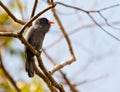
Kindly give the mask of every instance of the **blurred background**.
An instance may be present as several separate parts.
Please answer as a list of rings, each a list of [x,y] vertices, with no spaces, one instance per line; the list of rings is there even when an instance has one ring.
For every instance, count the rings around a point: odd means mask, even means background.
[[[117,40],[103,31],[88,15],[88,14],[79,10],[63,6],[63,5],[58,4],[55,8],[58,15],[70,39],[76,57],[76,61],[70,65],[68,65],[61,69],[70,81],[76,88],[80,92],[120,92],[120,71],[119,73],[120,67],[120,41]],[[0,46],[2,58],[2,62],[5,68],[15,81],[20,89],[24,92],[49,92],[47,87],[43,81],[43,80],[36,76],[30,79],[25,71],[25,65],[24,46],[18,39],[12,38],[0,37]],[[101,12],[94,12],[90,13],[91,15],[98,24],[108,32],[119,39],[120,39],[120,4],[120,0],[84,0],[86,1],[78,0],[54,0],[73,6],[83,9],[87,11],[94,11],[99,10]],[[45,17],[55,22],[55,24],[51,26],[50,30],[46,36],[43,44],[43,48],[51,58],[59,64],[59,63],[69,59],[70,57],[69,50],[66,42],[50,10],[39,16],[41,17]],[[35,0],[1,0],[16,17],[17,18],[25,21],[29,20],[32,9]],[[14,22],[4,10],[1,6],[0,9],[0,32],[19,32],[23,25]],[[0,70],[0,92],[15,92],[15,90],[5,75],[1,68]],[[59,83],[63,84],[67,92],[71,92],[68,86],[64,81],[60,73],[56,72],[53,76]],[[36,14],[48,6],[46,0],[38,0],[38,3],[35,14]],[[42,57],[44,63],[48,70],[52,68],[53,65],[43,52]],[[102,9],[107,7],[115,5],[115,6],[102,11]]]

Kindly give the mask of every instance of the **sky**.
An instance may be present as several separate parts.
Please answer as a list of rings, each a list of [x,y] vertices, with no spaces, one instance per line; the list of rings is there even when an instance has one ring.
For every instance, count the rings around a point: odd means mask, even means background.
[[[79,83],[79,84],[85,81],[88,81],[76,87],[82,92],[120,92],[120,71],[119,73],[120,67],[120,42],[110,36],[103,31],[98,27],[97,26],[89,27],[84,27],[91,24],[95,25],[94,24],[94,22],[90,19],[88,15],[80,11],[77,11],[77,12],[73,9],[67,8],[57,4],[56,9],[57,10],[62,23],[67,33],[74,31],[74,33],[70,35],[69,35],[73,48],[76,58],[76,62],[70,65],[63,68],[62,70],[65,72],[69,79],[71,79],[73,83]],[[7,56],[8,57],[3,60],[7,68],[10,72],[12,76],[16,74],[19,76],[14,76],[15,80],[20,80],[25,79],[30,80],[27,76],[27,74],[24,70],[22,59],[17,55],[11,56],[8,52],[7,54],[7,48],[4,52],[3,57]],[[98,10],[108,6],[115,5],[120,3],[120,0],[84,0],[86,1],[78,0],[60,0],[61,2],[81,8],[87,10]],[[64,38],[62,40],[52,47],[51,48],[47,48],[47,53],[49,53],[51,57],[59,63],[65,60],[69,59],[69,53],[67,45]],[[49,33],[46,36],[44,41],[43,48],[45,48],[51,44],[56,39],[62,34],[57,24],[50,11],[48,11],[48,12],[42,15],[43,16],[48,18],[51,20],[55,21],[55,25],[52,26]],[[107,18],[109,22],[113,22],[118,21],[120,20],[120,14],[119,9],[120,11],[120,6],[118,6],[118,7],[106,10],[101,13]],[[106,25],[102,26],[109,32],[110,32],[115,36],[119,38],[120,38],[120,30],[116,30]],[[24,46],[21,44],[19,40],[15,39],[13,40],[12,47],[13,45],[17,51],[19,49],[24,50]],[[93,13],[92,15],[98,23],[103,23],[105,22],[103,18],[98,14],[97,13]],[[52,68],[52,66],[47,58],[42,54],[42,57],[45,65],[48,69]],[[47,6],[45,3],[39,0],[38,8],[37,9],[36,14],[40,10]],[[33,2],[29,2],[29,0],[26,0],[27,4],[27,12],[26,16],[28,16],[31,10],[29,7],[30,4],[33,4]],[[19,68],[23,68],[23,71],[20,73],[18,72]],[[119,28],[119,24],[115,25],[112,26]],[[13,62],[8,64],[7,63],[11,61]],[[4,3],[7,0],[3,0]],[[22,65],[18,67],[17,66],[17,65]],[[54,1],[60,1],[59,0],[57,0]],[[56,80],[57,78],[55,74]]]

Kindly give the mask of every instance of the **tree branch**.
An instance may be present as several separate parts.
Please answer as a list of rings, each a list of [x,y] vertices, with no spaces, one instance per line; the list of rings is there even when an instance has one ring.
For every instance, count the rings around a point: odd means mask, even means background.
[[[46,69],[44,65],[40,56],[39,55],[35,56],[37,57],[38,62],[41,69],[51,82],[54,86],[60,90],[60,92],[65,92],[64,87],[63,89],[62,85],[58,84],[54,79],[49,73]]]
[[[62,70],[59,70],[59,71],[63,78],[66,83],[69,87],[72,92],[79,92],[76,88],[70,81],[67,77]],[[55,61],[51,58],[45,50],[46,49],[42,49],[42,50],[46,57],[50,60],[53,65],[56,65]]]
[[[10,32],[0,32],[0,36],[10,37],[14,37],[17,38],[17,34]]]
[[[79,10],[86,13],[87,12],[96,12],[103,11],[116,7],[120,6],[120,4],[117,4],[107,7],[97,10],[85,10],[78,7],[77,7],[70,5],[60,2],[56,2],[56,4],[59,4],[64,6],[67,7],[74,9]]]
[[[7,12],[9,16],[16,22],[22,25],[23,25],[27,22],[17,19],[9,10],[1,1],[2,0],[0,0],[0,4],[2,8],[6,11],[6,14]]]
[[[105,20],[105,21],[107,25],[113,29],[118,30],[120,30],[120,28],[115,27],[110,24],[107,19],[108,18],[105,18],[103,14],[100,12],[97,13]]]
[[[1,53],[1,47],[0,49],[0,67],[7,78],[13,86],[17,92],[21,92],[19,88],[17,86],[11,75],[8,73],[4,66],[2,62]]]
[[[34,3],[33,8],[31,14],[30,19],[34,16],[35,12],[37,6],[38,0],[34,0]],[[32,22],[31,24],[30,22],[29,27],[32,26]]]
[[[88,13],[89,16],[97,26],[101,29],[107,34],[118,41],[120,41],[120,39],[113,35],[109,32],[105,30],[102,26],[98,24],[94,18],[89,14],[91,13]]]
[[[30,18],[32,18],[34,16],[35,12],[37,6],[38,0],[34,0],[34,3],[32,11]]]
[[[56,2],[58,4],[74,9],[81,11],[89,15],[88,16],[92,19],[93,22],[95,23],[98,27],[102,29],[102,31],[103,31],[108,34],[110,36],[118,41],[120,41],[120,39],[113,35],[104,29],[101,25],[99,25],[99,23],[96,22],[95,19],[90,15],[90,13],[98,13],[100,15],[100,12],[103,11],[113,8],[113,7],[117,7],[120,6],[120,4],[113,5],[108,7],[106,7],[98,10],[92,10],[91,12],[90,10],[83,10],[83,9],[74,6],[68,5],[61,2]],[[103,18],[103,16],[102,17]],[[104,18],[105,19],[105,18]],[[105,21],[106,21],[106,20]]]
[[[56,88],[53,88],[55,87],[51,85],[51,81],[38,69],[34,61],[34,65],[35,73],[41,78],[42,78],[50,90],[52,92],[58,92]]]
[[[56,19],[57,23],[60,28],[60,30],[61,30],[68,45],[69,50],[70,54],[71,55],[69,60],[67,60],[59,64],[54,66],[54,67],[48,72],[52,74],[56,71],[62,68],[67,65],[73,63],[71,62],[75,61],[75,57],[71,43],[69,38],[60,20],[54,8],[51,8],[51,10],[55,19]],[[52,3],[48,0],[47,0],[49,5]]]

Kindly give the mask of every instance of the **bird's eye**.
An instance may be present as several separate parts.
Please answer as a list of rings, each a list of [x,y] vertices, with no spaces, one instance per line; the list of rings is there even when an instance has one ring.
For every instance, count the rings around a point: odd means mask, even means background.
[[[48,20],[46,18],[42,18],[41,21],[41,23],[48,23]]]

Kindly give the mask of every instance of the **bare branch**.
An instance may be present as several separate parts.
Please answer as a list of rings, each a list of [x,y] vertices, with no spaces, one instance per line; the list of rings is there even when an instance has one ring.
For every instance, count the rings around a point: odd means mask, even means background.
[[[59,71],[66,83],[70,88],[72,92],[81,92],[77,90],[75,86],[74,86],[63,72],[64,71],[60,70]],[[55,61],[52,59],[44,49],[42,49],[42,50],[47,58],[50,60],[53,65],[56,65]]]
[[[110,9],[116,7],[120,6],[120,4],[118,4],[107,7],[97,10],[85,10],[78,7],[73,6],[60,2],[56,2],[56,3],[64,6],[67,7],[78,10],[80,10],[80,11],[88,13],[89,12],[98,12]]]
[[[14,37],[17,38],[17,34],[15,34],[11,32],[0,32],[0,36],[10,37]]]
[[[38,55],[37,54],[37,59],[40,67],[41,69],[51,82],[54,86],[60,90],[60,92],[65,92],[64,87],[63,89],[62,85],[58,84],[54,79],[49,73],[48,71],[47,73],[47,70],[44,65],[40,56]]]
[[[74,59],[72,56],[70,59],[63,62],[54,66],[53,68],[49,70],[49,73],[52,74],[58,70],[64,67],[65,66],[70,64],[73,63]]]
[[[38,0],[35,0],[34,3],[33,7],[30,18],[32,18],[34,16],[35,12],[37,6]],[[29,28],[32,24],[31,22],[29,25]]]
[[[34,3],[32,11],[30,18],[32,18],[34,16],[35,12],[37,6],[38,0],[35,0]]]
[[[51,85],[51,81],[38,69],[34,61],[34,68],[36,73],[39,77],[43,79],[46,84],[51,91],[52,92],[58,92],[56,88],[53,88],[55,87]]]
[[[90,11],[84,10],[80,8],[69,5],[59,2],[56,2],[56,3],[73,9],[79,10],[87,14],[88,14],[88,16],[92,19],[94,23],[106,33],[115,39],[119,41],[120,41],[120,39],[113,35],[107,31],[100,25],[98,25],[100,24],[96,22],[94,18],[89,14],[91,13],[95,13],[96,12],[100,14],[99,12],[109,9],[111,9],[111,8],[120,6],[120,4],[113,5],[108,7],[97,10],[93,11]],[[102,17],[103,19],[103,16]],[[106,21],[106,20],[105,19],[105,21]]]
[[[113,29],[120,30],[120,28],[117,28],[113,26],[108,22],[107,18],[105,18],[101,12],[98,12],[98,13],[105,21],[107,25]]]
[[[95,11],[89,11],[92,12],[96,12],[103,11],[113,8],[120,6],[120,4],[114,4],[116,5],[109,6]]]
[[[71,8],[82,11],[83,12],[87,12],[87,11],[77,7],[65,4],[61,2],[56,2],[56,3],[64,6],[67,7]]]
[[[65,74],[62,72],[61,71],[62,76],[65,81],[69,86],[71,91],[74,92],[81,92],[73,85],[75,84],[72,84],[70,80],[67,78],[66,74]]]
[[[51,12],[52,10],[53,15],[57,22],[59,27],[60,27],[60,31],[61,30],[68,45],[68,46],[70,53],[71,56],[69,60],[65,61],[58,65],[55,65],[49,72],[52,74],[56,71],[62,68],[66,65],[71,64],[74,60],[75,62],[75,58],[72,46],[69,38],[60,20],[54,8],[51,8]],[[49,0],[47,0],[49,5],[51,4]]]
[[[23,25],[27,22],[17,19],[9,10],[1,1],[2,0],[0,0],[0,4],[2,8],[6,11],[6,14],[7,12],[9,16],[16,22]]]
[[[118,41],[120,41],[120,39],[110,33],[104,29],[101,25],[97,23],[95,19],[88,13],[89,16],[98,27],[103,30],[106,34],[110,35],[110,36]]]
[[[42,60],[40,56],[40,53],[33,48],[22,36],[22,35],[18,33],[19,34],[5,33],[0,32],[0,36],[14,37],[16,37],[27,47],[37,56],[39,63],[40,66],[42,70],[50,80],[53,85],[57,88],[61,90],[61,92],[65,92],[62,87],[62,86],[57,83],[47,71],[45,67],[42,62]],[[37,72],[38,74],[38,71]]]
[[[11,83],[17,92],[21,92],[20,89],[17,86],[14,80],[10,74],[7,71],[4,66],[2,62],[2,58],[1,58],[1,50],[0,50],[0,68],[2,69],[3,72],[9,81],[10,81],[10,83]],[[0,48],[1,49],[1,48]]]

